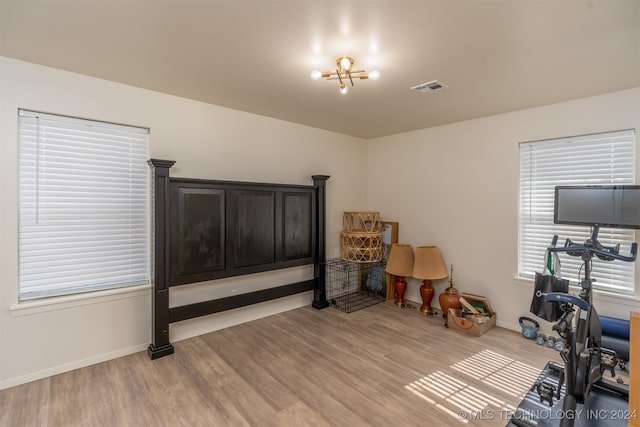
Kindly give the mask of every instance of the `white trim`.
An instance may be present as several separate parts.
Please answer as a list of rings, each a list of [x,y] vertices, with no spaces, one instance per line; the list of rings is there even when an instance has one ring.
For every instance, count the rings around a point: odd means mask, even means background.
[[[87,305],[94,304],[147,295],[151,294],[151,284],[143,285],[92,292],[37,299],[19,302],[9,307],[9,310],[12,317],[24,316],[46,312],[65,309]]]
[[[24,375],[8,379],[0,382],[0,390],[5,389],[56,375],[117,358],[127,356],[147,349],[148,344],[141,344],[126,348],[117,350],[113,352],[101,354],[84,359],[78,360],[65,364],[56,366]]]
[[[517,324],[513,324],[509,322],[501,321],[497,320],[496,323],[496,327],[498,327],[512,331],[521,333],[521,329],[523,329]]]

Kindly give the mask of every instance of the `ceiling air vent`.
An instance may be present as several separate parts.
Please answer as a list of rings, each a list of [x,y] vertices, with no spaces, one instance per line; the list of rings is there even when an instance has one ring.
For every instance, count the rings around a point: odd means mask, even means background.
[[[422,94],[427,94],[440,92],[445,90],[449,88],[448,86],[438,80],[434,80],[429,82],[417,85],[410,88],[410,89]]]

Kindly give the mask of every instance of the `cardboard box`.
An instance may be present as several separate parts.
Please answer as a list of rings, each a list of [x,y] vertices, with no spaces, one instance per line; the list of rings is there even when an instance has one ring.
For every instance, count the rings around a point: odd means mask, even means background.
[[[459,296],[464,299],[463,310],[450,308],[448,314],[448,323],[451,328],[461,330],[476,336],[481,336],[496,325],[496,314],[492,309],[486,297],[467,293],[463,293]],[[473,308],[466,309],[469,305]]]

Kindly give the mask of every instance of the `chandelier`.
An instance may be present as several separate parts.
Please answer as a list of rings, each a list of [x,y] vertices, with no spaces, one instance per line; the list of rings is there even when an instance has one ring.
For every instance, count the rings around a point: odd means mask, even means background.
[[[365,70],[353,70],[354,59],[347,56],[342,56],[336,59],[336,71],[319,71],[315,70],[311,72],[311,78],[315,80],[322,78],[329,80],[339,80],[339,90],[341,94],[345,94],[348,92],[348,88],[345,82],[350,82],[352,87],[354,84],[353,79],[364,79],[377,80],[381,77],[379,71],[366,72]]]

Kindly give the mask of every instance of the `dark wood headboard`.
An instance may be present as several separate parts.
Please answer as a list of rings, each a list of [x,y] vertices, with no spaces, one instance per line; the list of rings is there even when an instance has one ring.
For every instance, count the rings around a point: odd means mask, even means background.
[[[152,159],[148,161],[152,171],[153,252],[152,342],[148,348],[148,356],[153,359],[174,353],[174,348],[169,339],[169,324],[176,322],[312,290],[314,294],[313,306],[319,309],[327,306],[323,265],[325,261],[325,196],[327,175],[312,175],[314,186],[273,184],[178,178],[171,178],[169,172],[175,161]],[[312,279],[233,296],[169,308],[169,289],[174,286],[310,264],[314,264],[314,275]]]

